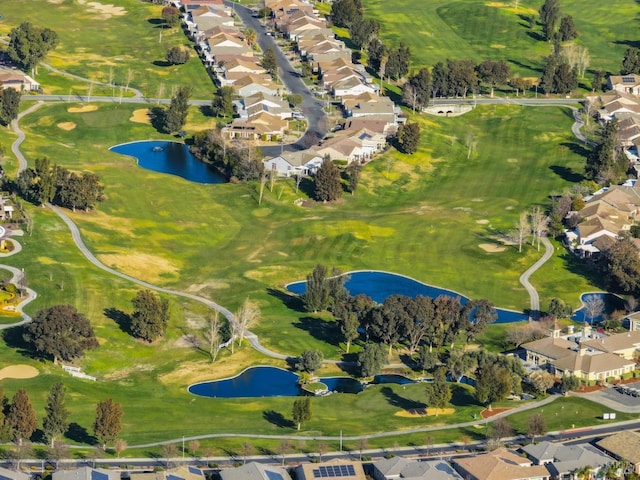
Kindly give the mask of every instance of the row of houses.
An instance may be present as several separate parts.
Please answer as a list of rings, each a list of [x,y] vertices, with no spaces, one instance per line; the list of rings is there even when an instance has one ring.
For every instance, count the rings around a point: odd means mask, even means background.
[[[220,470],[213,478],[224,480],[313,480],[329,478],[338,478],[346,480],[400,480],[574,480],[599,477],[613,467],[614,472],[620,465],[620,461],[628,462],[628,473],[640,473],[640,434],[633,431],[622,431],[592,444],[587,443],[570,445],[547,442],[532,443],[517,450],[501,448],[486,453],[455,457],[447,461],[441,459],[417,460],[394,456],[367,463],[345,459],[336,459],[326,462],[304,463],[291,468],[255,462],[249,462],[241,466]],[[205,474],[200,468],[184,466],[173,469],[146,473],[129,472],[125,475],[132,480],[207,480]],[[52,475],[52,480],[121,480],[121,471],[86,467],[77,469],[56,471]],[[31,480],[28,474],[0,468],[0,477],[6,480]],[[588,471],[586,475],[582,470],[586,467]]]

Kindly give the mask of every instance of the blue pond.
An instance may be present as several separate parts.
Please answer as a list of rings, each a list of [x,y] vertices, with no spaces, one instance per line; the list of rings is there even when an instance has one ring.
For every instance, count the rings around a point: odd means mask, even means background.
[[[139,166],[152,171],[174,175],[196,183],[209,184],[217,184],[226,182],[225,178],[214,168],[196,159],[190,152],[186,144],[168,141],[141,141],[118,145],[110,148],[111,151],[136,158]]]
[[[389,296],[395,294],[413,297],[420,295],[436,299],[439,295],[459,296],[463,305],[469,300],[462,295],[452,291],[428,285],[404,276],[386,272],[374,271],[359,271],[349,273],[350,279],[344,284],[351,295],[365,294],[380,304]],[[498,318],[495,323],[509,323],[527,320],[528,316],[520,312],[496,308]],[[304,293],[306,288],[306,281],[290,283],[286,288],[293,293],[300,294]]]
[[[190,386],[187,391],[195,395],[213,398],[247,398],[293,396],[298,396],[303,392],[298,384],[298,375],[279,368],[266,366],[250,367],[237,376],[232,378],[198,383]],[[325,377],[317,380],[327,386],[328,391],[335,392],[356,394],[364,390],[364,385],[359,381],[349,377]],[[373,384],[384,384],[393,383],[400,384],[415,383],[412,379],[399,375],[379,375],[374,378]]]
[[[607,293],[586,293],[580,296],[583,303],[586,297],[593,296],[602,298],[605,306],[604,315],[597,315],[592,320],[584,307],[583,307],[575,311],[572,317],[572,320],[579,322],[597,323],[604,320],[605,315],[609,314],[617,310],[622,310],[626,309],[624,300],[615,294]]]

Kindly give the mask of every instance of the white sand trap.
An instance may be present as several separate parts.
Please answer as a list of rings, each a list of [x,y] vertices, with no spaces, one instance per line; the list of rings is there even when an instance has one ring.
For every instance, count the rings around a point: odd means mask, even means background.
[[[98,106],[94,105],[84,105],[86,106],[78,107],[71,107],[67,109],[68,112],[73,113],[82,113],[87,112],[94,111],[98,109]]]
[[[76,128],[76,124],[73,122],[64,122],[57,124],[58,128],[68,131],[72,130]]]
[[[151,123],[150,116],[150,109],[136,109],[132,114],[132,116],[128,119],[132,122],[136,123],[149,124]]]
[[[488,253],[497,253],[505,251],[507,249],[503,246],[501,246],[493,244],[480,244],[477,246],[483,250]]]
[[[476,220],[477,225],[478,224],[480,224],[484,225],[489,223],[489,220],[485,219],[478,219],[480,220]]]
[[[128,12],[122,7],[116,7],[112,4],[102,4],[98,2],[89,2],[85,4],[89,7],[88,11],[92,13],[96,13],[100,14],[101,18],[109,18],[112,16],[121,16],[126,14]]]
[[[31,378],[35,377],[39,375],[39,371],[35,367],[27,365],[13,365],[0,369],[0,379],[8,378],[17,379],[24,379]]]

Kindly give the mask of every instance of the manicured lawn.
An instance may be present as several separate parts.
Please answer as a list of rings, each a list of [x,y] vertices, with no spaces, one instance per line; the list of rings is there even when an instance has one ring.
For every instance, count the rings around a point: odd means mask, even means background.
[[[436,0],[422,3],[418,9],[411,0],[395,0],[391,2],[380,0],[364,0],[365,16],[376,18],[382,22],[382,37],[390,43],[396,45],[402,40],[411,46],[413,66],[429,66],[449,58],[469,58],[480,61],[488,58],[507,61],[513,70],[523,76],[539,76],[543,57],[549,54],[550,45],[540,39],[541,26],[537,25],[532,31],[529,27],[528,16],[537,12],[542,2],[521,1],[516,11],[513,2],[501,2]],[[591,67],[615,72],[619,70],[625,48],[637,37],[633,23],[626,20],[637,14],[637,5],[631,0],[614,0],[584,8],[584,3],[578,0],[563,0],[561,4],[562,12],[573,16],[579,35],[576,43],[587,47],[591,58]]]
[[[160,21],[162,6],[134,0],[115,0],[109,3],[115,8],[98,11],[90,7],[91,3],[64,2],[7,0],[2,2],[3,19],[0,23],[0,34],[5,35],[14,27],[25,21],[32,21],[36,26],[52,28],[58,35],[61,43],[47,58],[47,63],[66,72],[99,81],[131,86],[140,89],[146,97],[157,98],[160,88],[164,91],[162,98],[169,98],[174,87],[187,84],[192,85],[194,98],[211,98],[214,87],[195,51],[192,42],[187,39],[180,27],[169,29],[163,28]],[[42,85],[44,92],[65,95],[73,94],[88,95],[88,84],[59,75],[47,73],[44,68],[40,68],[36,78]],[[191,48],[192,58],[183,66],[166,66],[165,58],[167,49],[177,45],[186,45]],[[120,89],[93,87],[92,95],[120,95]]]

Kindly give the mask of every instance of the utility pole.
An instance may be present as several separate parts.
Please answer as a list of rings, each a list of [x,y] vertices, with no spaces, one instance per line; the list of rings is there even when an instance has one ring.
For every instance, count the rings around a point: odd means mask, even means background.
[[[183,434],[182,439],[182,457],[183,463],[184,465],[185,453],[185,438]]]
[[[340,430],[340,452],[342,452],[342,447],[343,443],[342,436],[342,430]]]

